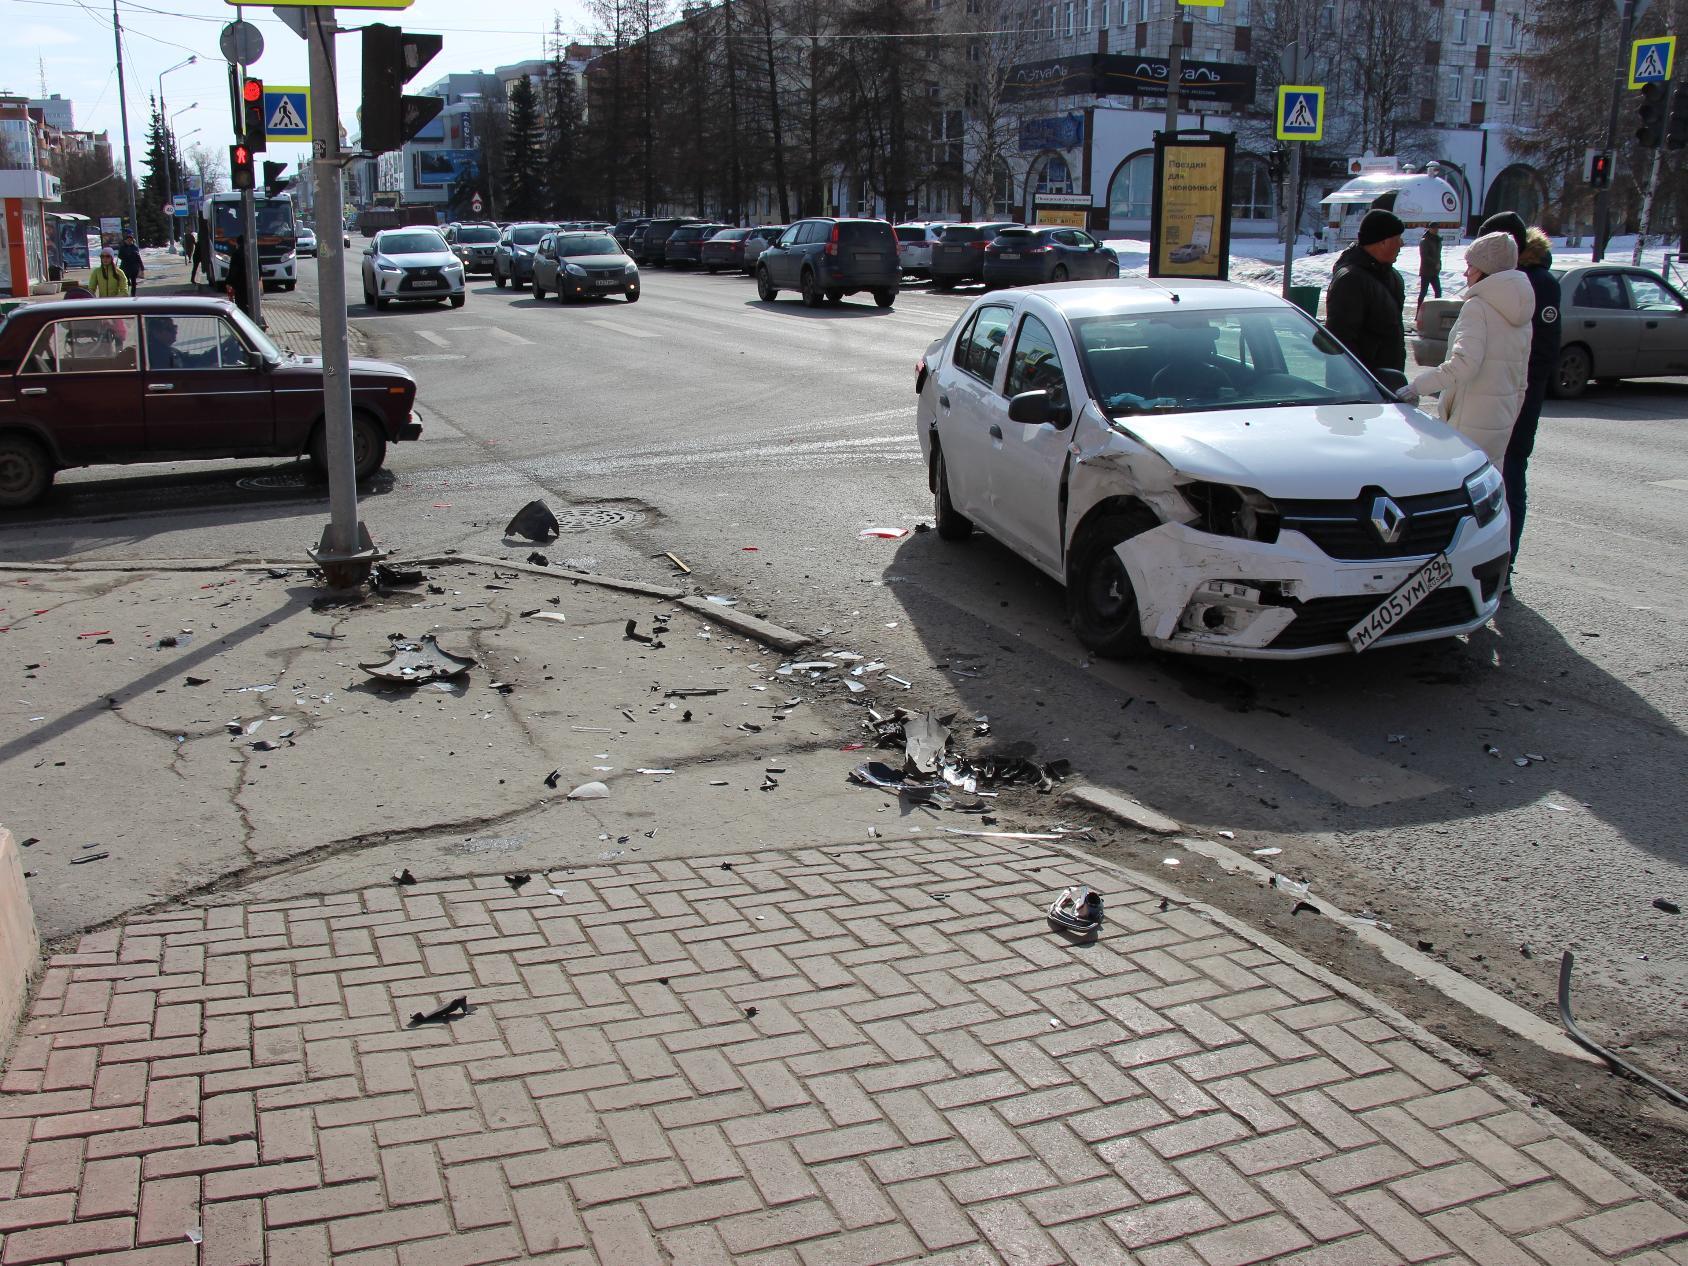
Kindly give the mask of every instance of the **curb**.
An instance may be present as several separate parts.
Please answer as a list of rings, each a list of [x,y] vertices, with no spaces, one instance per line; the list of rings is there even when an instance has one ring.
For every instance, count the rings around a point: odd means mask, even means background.
[[[1396,937],[1370,920],[1357,918],[1320,897],[1319,908],[1326,920],[1345,928],[1388,962],[1480,1017],[1491,1021],[1544,1051],[1588,1066],[1606,1068],[1605,1062],[1572,1041],[1558,1027]],[[1244,873],[1267,887],[1276,887],[1277,874],[1271,868],[1225,844],[1190,834],[1182,824],[1121,794],[1083,785],[1063,796],[1136,829],[1173,840],[1178,846],[1216,862],[1228,874]],[[1187,903],[1189,898],[1170,888],[1161,893]]]

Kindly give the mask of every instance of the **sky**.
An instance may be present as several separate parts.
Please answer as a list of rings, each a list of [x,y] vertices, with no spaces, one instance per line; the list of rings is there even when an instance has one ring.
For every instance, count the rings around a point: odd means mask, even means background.
[[[124,67],[137,181],[141,180],[150,95],[158,94],[162,73],[165,101],[183,151],[198,143],[224,152],[233,140],[226,65],[217,46],[222,25],[241,17],[259,28],[266,48],[252,70],[268,84],[305,85],[308,81],[307,46],[266,7],[238,8],[221,0],[116,0],[124,31]],[[55,92],[72,100],[78,129],[109,132],[118,151],[114,158],[121,172],[121,128],[110,0],[3,0],[9,19],[0,52],[0,90],[34,98]],[[546,35],[558,17],[565,33],[583,37],[590,29],[583,0],[500,0],[494,5],[471,6],[454,0],[417,0],[407,11],[337,9],[342,27],[375,20],[444,35],[444,48],[408,85],[412,92],[448,72],[483,70],[544,55]],[[341,121],[354,126],[360,83],[360,40],[353,34],[337,40]],[[272,145],[264,157],[296,162],[309,156],[305,145]],[[198,62],[171,70],[194,55]]]

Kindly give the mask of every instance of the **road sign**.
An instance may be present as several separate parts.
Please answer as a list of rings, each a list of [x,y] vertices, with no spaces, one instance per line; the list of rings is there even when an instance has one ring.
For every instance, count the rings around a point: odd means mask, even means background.
[[[471,209],[473,213],[480,214],[483,210],[483,202],[478,192],[472,196],[471,203]]]
[[[226,61],[232,65],[251,65],[261,58],[264,47],[261,33],[257,27],[243,20],[238,20],[223,27],[219,40],[219,47]]]
[[[1632,43],[1629,65],[1628,85],[1630,89],[1639,89],[1650,83],[1664,84],[1670,82],[1675,69],[1674,59],[1676,36],[1660,36],[1637,40]]]
[[[1179,0],[1180,5],[1195,7],[1220,8],[1224,7],[1225,0]]]
[[[1275,131],[1276,139],[1284,141],[1318,141],[1322,139],[1325,98],[1324,86],[1300,85],[1282,85],[1278,88]]]
[[[185,218],[190,214],[189,197],[186,193],[173,194],[171,213],[178,218]]]
[[[265,122],[265,134],[268,141],[306,141],[311,139],[309,100],[308,87],[274,85],[265,83],[263,93],[263,114]]]
[[[291,0],[288,7],[401,10],[410,7],[414,0]],[[250,3],[252,0],[224,0],[227,4],[238,7]]]

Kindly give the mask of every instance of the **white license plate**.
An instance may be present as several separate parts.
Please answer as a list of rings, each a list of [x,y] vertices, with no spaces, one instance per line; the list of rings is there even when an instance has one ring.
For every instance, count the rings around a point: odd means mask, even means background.
[[[1412,574],[1386,598],[1363,620],[1348,631],[1348,640],[1356,653],[1363,651],[1380,638],[1386,635],[1428,596],[1452,578],[1452,568],[1444,554],[1438,554]]]
[[[855,252],[854,257],[857,262],[878,262],[881,258],[880,252]]]
[[[595,285],[601,288],[612,288],[621,284],[618,279],[600,279],[595,282]]]
[[[413,288],[422,289],[430,289],[439,287],[444,283],[434,280],[416,280],[411,283]]]
[[[998,257],[1003,260],[1018,260],[1021,255],[1017,252],[1001,252]]]

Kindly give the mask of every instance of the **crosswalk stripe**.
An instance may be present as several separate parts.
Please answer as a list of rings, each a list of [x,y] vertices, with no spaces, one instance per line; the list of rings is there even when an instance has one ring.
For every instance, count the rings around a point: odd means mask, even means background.
[[[496,326],[489,325],[485,328],[489,335],[499,338],[514,345],[532,345],[532,341]]]
[[[440,335],[428,330],[415,330],[418,337],[438,347],[449,347],[451,342]]]
[[[641,338],[655,338],[659,336],[649,331],[625,325],[618,322],[602,319],[593,319],[588,323],[624,335]]]

